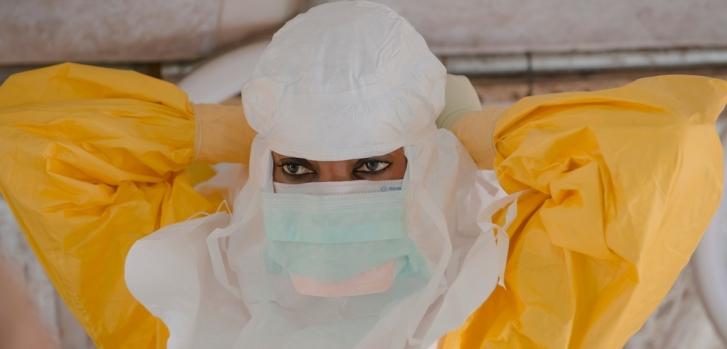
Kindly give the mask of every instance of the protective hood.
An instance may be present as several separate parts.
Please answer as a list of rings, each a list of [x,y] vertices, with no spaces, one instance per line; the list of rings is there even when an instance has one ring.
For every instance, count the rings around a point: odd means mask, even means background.
[[[345,160],[383,154],[421,139],[434,131],[434,121],[444,106],[446,70],[428,48],[423,38],[407,21],[386,6],[362,1],[349,2],[345,1],[325,4],[315,7],[286,23],[274,36],[255,69],[251,79],[242,89],[242,102],[248,122],[260,136],[266,140],[274,150],[283,154],[317,160]]]

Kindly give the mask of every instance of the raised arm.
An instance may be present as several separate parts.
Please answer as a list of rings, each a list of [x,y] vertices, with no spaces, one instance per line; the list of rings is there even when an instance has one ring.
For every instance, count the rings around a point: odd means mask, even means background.
[[[127,251],[136,240],[168,224],[186,219],[196,213],[214,210],[218,206],[213,198],[206,198],[193,189],[194,182],[210,174],[200,173],[188,168],[194,156],[194,140],[195,128],[193,112],[183,92],[171,84],[133,72],[71,64],[62,64],[13,75],[0,88],[0,191],[13,212],[26,238],[61,297],[99,348],[154,348],[166,338],[166,330],[161,322],[149,314],[129,293],[123,280],[123,266]]]
[[[494,133],[495,167],[502,186],[509,192],[531,190],[519,200],[518,217],[510,232],[511,244],[506,273],[506,287],[498,289],[461,329],[447,337],[444,348],[620,348],[640,327],[666,294],[693,252],[717,208],[722,191],[722,148],[715,127],[715,121],[727,102],[727,81],[693,76],[661,76],[639,80],[623,87],[603,91],[554,94],[525,98],[502,113]]]

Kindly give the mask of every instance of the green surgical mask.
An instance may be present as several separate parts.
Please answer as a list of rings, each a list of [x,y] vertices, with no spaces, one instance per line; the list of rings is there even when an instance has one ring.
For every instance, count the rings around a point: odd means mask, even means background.
[[[370,181],[353,181],[349,182],[312,183],[295,185],[276,185],[277,193],[263,193],[263,211],[265,232],[267,238],[264,255],[269,272],[289,274],[300,293],[301,280],[308,280],[309,284],[303,294],[336,296],[355,295],[386,291],[381,282],[389,278],[389,287],[394,277],[426,277],[428,273],[425,260],[406,233],[405,196],[400,183],[378,183]]]

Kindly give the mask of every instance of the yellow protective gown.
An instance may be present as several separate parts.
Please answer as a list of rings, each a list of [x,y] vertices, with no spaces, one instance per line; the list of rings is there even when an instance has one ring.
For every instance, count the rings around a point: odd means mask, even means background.
[[[494,130],[495,166],[500,183],[507,192],[535,189],[519,201],[517,221],[510,230],[511,241],[505,279],[506,289],[499,288],[469,319],[462,328],[446,338],[444,348],[621,348],[632,334],[636,332],[666,294],[696,247],[720,201],[722,189],[722,149],[713,124],[727,102],[727,81],[691,76],[661,76],[638,80],[624,87],[600,91],[552,94],[525,98],[503,112]],[[478,123],[487,122],[485,116],[473,114],[460,121],[453,129],[468,149],[486,149],[488,141],[477,137]],[[476,161],[482,164],[484,154],[472,152]]]
[[[717,206],[722,188],[722,156],[713,122],[727,101],[727,82],[703,77],[668,76],[643,79],[621,88],[595,92],[558,94],[526,98],[504,111],[488,109],[459,118],[452,128],[482,169],[494,165],[504,189],[511,192],[529,188],[535,191],[520,199],[518,217],[510,231],[511,243],[505,288],[500,288],[458,330],[447,336],[441,345],[446,348],[620,348],[661,300],[688,259]],[[244,162],[253,133],[239,117],[228,117],[214,107],[199,107],[196,112],[212,115],[196,123],[194,112],[183,93],[173,85],[132,72],[70,64],[64,64],[14,75],[0,87],[0,189],[56,288],[99,348],[163,348],[166,337],[164,326],[132,298],[123,282],[123,260],[133,242],[158,228],[216,208],[220,197],[206,197],[193,190],[193,184],[212,175],[207,167],[191,165],[196,153],[206,161],[239,159]],[[237,139],[235,148],[223,139]]]
[[[185,170],[194,157],[193,143],[195,128],[192,110],[183,92],[171,84],[131,72],[74,65],[60,65],[11,76],[0,88],[0,191],[12,210],[29,243],[59,294],[99,348],[165,348],[166,328],[132,297],[124,285],[123,269],[126,253],[136,240],[168,224],[185,219],[194,213],[213,209],[217,205],[194,191],[189,171]]]

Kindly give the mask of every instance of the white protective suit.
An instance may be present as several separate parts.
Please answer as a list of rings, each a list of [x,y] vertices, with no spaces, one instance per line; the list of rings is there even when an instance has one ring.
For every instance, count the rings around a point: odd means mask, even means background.
[[[127,256],[126,281],[133,295],[168,326],[170,333],[168,348],[426,348],[451,329],[458,327],[492,292],[503,272],[508,248],[507,235],[490,220],[493,213],[515,199],[499,190],[494,174],[478,171],[469,155],[451,131],[436,128],[435,119],[443,108],[446,71],[410,23],[383,5],[362,1],[326,3],[292,19],[276,33],[241,94],[248,123],[258,132],[253,144],[247,181],[235,200],[232,214],[219,213],[166,227],[136,243]],[[304,296],[295,291],[288,276],[269,272],[262,258],[266,240],[261,211],[263,193],[273,193],[271,150],[289,156],[321,161],[349,160],[386,154],[403,146],[408,163],[403,185],[407,233],[427,262],[428,274],[425,284],[415,285],[397,281],[391,289],[379,294],[337,298]],[[515,205],[511,205],[505,218],[513,218]]]

